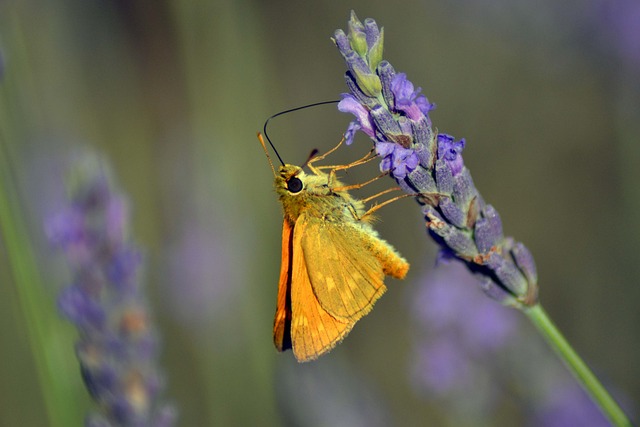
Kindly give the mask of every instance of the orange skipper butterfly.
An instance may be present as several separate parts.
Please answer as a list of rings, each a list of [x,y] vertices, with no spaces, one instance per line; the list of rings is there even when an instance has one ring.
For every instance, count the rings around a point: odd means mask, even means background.
[[[376,157],[372,153],[353,163],[337,166],[314,166],[315,163],[337,149],[340,145],[321,156],[312,157],[301,167],[283,163],[276,171],[268,154],[262,135],[258,135],[275,176],[275,189],[283,206],[284,216],[282,231],[282,257],[273,333],[275,346],[280,352],[291,348],[298,362],[310,361],[331,350],[351,331],[357,321],[368,313],[386,290],[383,278],[390,276],[401,279],[408,273],[409,265],[390,244],[381,239],[371,225],[373,211],[396,199],[389,200],[366,211],[365,202],[390,191],[385,191],[363,200],[352,197],[348,190],[362,187],[380,176],[362,184],[346,186],[336,178],[336,172],[364,163]],[[310,174],[303,172],[304,165],[308,167]]]

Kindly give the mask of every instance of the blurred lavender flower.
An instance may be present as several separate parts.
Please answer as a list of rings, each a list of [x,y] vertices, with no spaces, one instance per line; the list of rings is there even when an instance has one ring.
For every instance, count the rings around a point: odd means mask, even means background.
[[[398,425],[393,418],[386,400],[376,386],[339,358],[334,358],[329,361],[307,365],[285,364],[278,365],[275,375],[278,380],[275,385],[275,394],[280,412],[284,421],[282,425],[293,426],[331,426],[372,427]]]
[[[510,407],[513,415],[528,420],[532,426],[607,426],[605,418],[580,387],[576,385],[539,340],[529,337],[516,312],[502,309],[470,286],[478,280],[459,263],[448,263],[430,272],[421,283],[412,302],[412,313],[415,320],[417,336],[410,376],[416,391],[434,401],[455,419],[455,425],[494,425],[500,421],[493,416],[506,406]],[[521,372],[521,375],[505,376],[505,372]]]
[[[453,0],[446,5],[451,8],[449,13],[452,18],[470,25],[489,29],[493,35],[516,41],[524,45],[523,49],[549,43],[561,51],[567,47],[585,53],[600,51],[594,58],[601,63],[603,55],[615,58],[620,62],[636,69],[640,66],[640,3],[636,0],[587,0],[580,3],[580,7],[564,2],[545,0],[536,2],[505,0],[485,0],[481,1]],[[549,70],[549,60],[540,62]],[[560,57],[556,61],[560,67],[563,62]],[[567,51],[560,54],[567,55]]]
[[[412,310],[417,326],[418,336],[411,376],[412,383],[419,392],[446,403],[453,413],[464,411],[468,416],[477,420],[488,415],[493,408],[496,396],[501,391],[499,383],[488,370],[500,359],[500,353],[517,332],[519,324],[516,312],[503,309],[471,287],[478,280],[459,263],[447,263],[434,271],[424,280],[412,302]]]
[[[345,76],[350,93],[343,95],[338,107],[340,111],[351,113],[357,118],[347,127],[346,140],[350,144],[356,131],[361,130],[373,140],[376,152],[382,159],[380,166],[382,172],[389,172],[405,192],[416,195],[423,208],[429,233],[448,255],[462,261],[481,278],[481,288],[491,297],[506,305],[521,307],[534,306],[537,302],[537,277],[533,257],[524,245],[503,236],[501,220],[496,210],[485,202],[475,187],[469,172],[464,165],[461,153],[465,144],[465,139],[457,141],[451,135],[434,133],[429,114],[435,107],[407,78],[404,73],[396,73],[391,64],[382,59],[383,30],[378,28],[374,20],[369,18],[362,23],[352,11],[348,35],[341,30],[336,30],[333,40],[346,62],[348,70]]]
[[[169,283],[181,283],[181,287],[167,286],[162,294],[166,299],[167,310],[190,331],[210,333],[207,329],[198,326],[211,321],[214,316],[218,316],[235,307],[235,288],[226,284],[233,283],[231,249],[222,245],[223,239],[216,233],[212,226],[199,225],[197,218],[189,218],[189,225],[174,245],[169,244],[165,266],[167,270],[165,274],[169,279]]]
[[[165,383],[157,367],[159,344],[156,332],[151,322],[149,307],[140,276],[141,255],[128,236],[129,217],[126,201],[113,188],[101,162],[94,157],[85,157],[78,163],[70,180],[69,204],[63,210],[49,218],[45,226],[49,240],[64,253],[73,272],[73,283],[61,291],[58,301],[60,312],[79,329],[80,338],[76,346],[76,354],[80,363],[82,377],[89,392],[100,408],[100,414],[92,414],[86,421],[86,426],[173,426],[176,417],[173,407],[158,402]]]
[[[571,384],[558,387],[549,391],[545,397],[545,401],[538,410],[530,424],[531,426],[560,427],[570,427],[574,426],[589,427],[604,427],[609,425],[606,419],[601,412],[593,403],[583,390],[575,384]]]
[[[605,0],[595,1],[594,13],[595,29],[603,32],[605,40],[610,42],[606,44],[612,47],[623,58],[637,67],[640,67],[640,2],[633,0],[620,0],[612,2]]]

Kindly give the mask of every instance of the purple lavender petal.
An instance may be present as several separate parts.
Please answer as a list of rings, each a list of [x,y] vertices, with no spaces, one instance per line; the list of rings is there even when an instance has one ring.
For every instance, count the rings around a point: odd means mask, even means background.
[[[82,241],[84,237],[84,219],[81,210],[71,207],[55,215],[50,216],[45,223],[45,232],[49,240],[52,244],[63,248],[78,241]]]
[[[350,122],[344,135],[346,145],[351,145],[355,137],[355,134],[357,131],[362,129],[358,121],[354,121]]]
[[[57,214],[51,216],[44,222],[45,234],[53,246],[61,248],[65,253],[71,263],[76,264],[82,264],[91,258],[91,243],[84,223],[85,219],[80,209],[74,206],[71,206]]]
[[[370,118],[368,110],[363,107],[353,95],[349,94],[343,94],[341,100],[338,104],[339,111],[353,114],[357,119],[362,131],[371,137],[374,136],[374,131],[373,124]]]
[[[415,121],[419,121],[423,118],[424,114],[420,107],[415,102],[418,95],[421,90],[420,88],[414,90],[414,86],[406,77],[406,73],[398,73],[393,78],[391,82],[391,89],[394,95],[395,101],[395,107],[397,111],[402,111],[410,118]],[[424,103],[422,99],[420,103]]]
[[[396,144],[388,142],[383,142],[381,141],[376,143],[375,147],[377,155],[382,158],[380,165],[381,172],[386,172],[391,170],[393,166],[393,155],[396,145]]]
[[[446,161],[449,165],[454,176],[461,172],[464,166],[461,154],[465,144],[465,140],[455,141],[452,136],[445,134],[438,134],[438,158]]]
[[[137,288],[136,282],[138,269],[142,262],[142,257],[138,250],[131,248],[124,248],[114,255],[110,261],[105,264],[105,271],[107,277],[115,288],[120,291],[129,291]]]
[[[426,96],[422,95],[420,95],[415,99],[415,103],[427,119],[429,123],[431,126],[431,122],[429,116],[429,112],[435,109],[436,108],[436,104],[432,103],[429,102]]]
[[[393,143],[380,141],[381,142],[377,142],[375,147],[377,155],[384,158],[385,157],[390,156],[394,153],[396,146],[397,145]]]
[[[419,164],[419,160],[416,154],[413,150],[400,147],[397,145],[395,145],[395,149],[393,153],[393,168],[392,170],[393,176],[399,179],[404,179],[408,173],[414,170]]]
[[[67,319],[76,324],[81,328],[85,329],[90,327],[100,329],[103,327],[106,319],[106,314],[102,306],[89,295],[87,295],[78,285],[73,285],[64,289],[58,298],[58,307],[61,312]]]

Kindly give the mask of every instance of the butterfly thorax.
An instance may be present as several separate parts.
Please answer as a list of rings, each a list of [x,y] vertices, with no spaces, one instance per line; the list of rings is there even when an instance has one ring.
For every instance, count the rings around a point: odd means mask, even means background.
[[[285,217],[290,223],[294,223],[303,212],[310,216],[332,222],[360,222],[365,211],[363,202],[353,198],[347,191],[336,191],[335,189],[344,185],[335,178],[330,179],[329,174],[322,173],[306,174],[300,167],[292,165],[281,166],[275,181],[275,186],[284,210]]]

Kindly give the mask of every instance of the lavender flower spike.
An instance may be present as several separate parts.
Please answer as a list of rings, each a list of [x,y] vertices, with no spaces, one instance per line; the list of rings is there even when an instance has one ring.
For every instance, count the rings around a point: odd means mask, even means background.
[[[458,259],[480,278],[480,287],[490,297],[506,305],[521,309],[538,329],[607,416],[613,425],[630,426],[630,421],[619,406],[569,344],[550,319],[538,301],[537,275],[533,256],[523,244],[503,235],[502,225],[498,212],[481,197],[462,158],[465,139],[457,141],[451,135],[434,133],[429,115],[434,106],[416,89],[403,73],[396,73],[392,66],[382,58],[382,32],[371,18],[363,25],[352,11],[348,37],[340,30],[336,31],[334,41],[347,64],[346,80],[350,93],[343,96],[339,111],[354,113],[358,121],[349,126],[349,139],[359,129],[370,137],[381,160],[381,171],[388,171],[402,189],[415,197],[422,206],[428,232],[442,248],[441,255]]]
[[[94,156],[81,159],[71,179],[68,206],[47,221],[46,231],[51,242],[64,252],[73,274],[72,284],[63,289],[57,301],[62,315],[75,325],[79,332],[79,340],[76,345],[76,354],[80,363],[82,378],[91,396],[100,408],[100,413],[91,414],[86,421],[85,426],[155,426],[166,427],[174,425],[176,415],[173,408],[158,401],[163,387],[163,379],[157,367],[159,345],[157,334],[151,322],[149,307],[140,275],[141,255],[128,236],[129,217],[126,203],[122,196],[115,192],[102,164]]]
[[[470,174],[463,161],[462,152],[465,145],[464,139],[458,141],[450,135],[435,133],[429,115],[435,107],[407,78],[404,73],[396,73],[392,65],[382,59],[383,37],[374,20],[368,18],[363,25],[352,11],[348,36],[341,30],[336,31],[333,39],[347,65],[346,78],[350,93],[344,94],[338,109],[355,115],[356,120],[349,125],[348,138],[350,143],[356,131],[360,130],[370,137],[381,160],[380,170],[389,172],[404,191],[416,195],[423,208],[428,232],[442,248],[443,252],[464,262],[470,270],[480,276],[483,290],[491,297],[506,305],[522,308],[535,306],[537,302],[537,278],[533,258],[524,245],[504,236],[499,215],[491,205],[486,204],[474,185]]]

